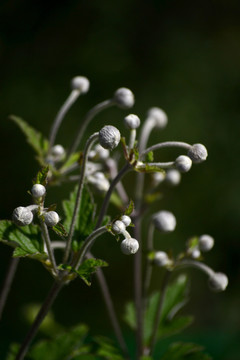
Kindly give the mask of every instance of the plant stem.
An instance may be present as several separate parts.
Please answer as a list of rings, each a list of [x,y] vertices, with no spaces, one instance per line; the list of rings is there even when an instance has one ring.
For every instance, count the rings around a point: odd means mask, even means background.
[[[124,339],[122,333],[116,314],[111,296],[109,290],[105,277],[102,270],[99,268],[96,274],[104,300],[108,313],[111,323],[115,333],[117,339],[123,353],[126,359],[130,359],[129,353]],[[93,256],[90,252],[85,256],[88,258],[92,258]]]
[[[106,160],[106,164],[110,172],[110,176],[112,180],[113,179],[117,176],[118,172],[116,161],[113,158],[109,158]],[[116,189],[123,203],[126,204],[129,202],[129,199],[127,194],[121,181],[119,181],[116,185]]]
[[[88,125],[95,115],[96,115],[103,110],[115,104],[113,102],[111,99],[102,102],[93,107],[92,109],[88,111],[85,117],[81,122],[80,126],[77,132],[77,135],[73,143],[68,152],[66,159],[68,159],[70,155],[76,151],[79,145],[83,135]]]
[[[131,129],[130,131],[129,146],[129,152],[132,148],[133,149],[136,137],[136,129]]]
[[[2,315],[6,302],[10,289],[12,284],[17,267],[20,259],[18,258],[11,258],[8,269],[6,275],[1,292],[0,299],[0,320],[2,316]]]
[[[97,139],[99,135],[98,131],[92,135],[90,137],[86,143],[83,155],[83,159],[82,163],[78,189],[76,199],[73,215],[68,237],[64,256],[63,261],[63,263],[66,263],[68,259],[70,252],[72,239],[77,218],[79,211],[81,200],[82,192],[84,184],[84,180],[86,171],[86,167],[88,156],[90,149],[93,144]]]
[[[126,163],[121,170],[120,170],[118,174],[113,180],[106,194],[100,211],[97,223],[95,228],[97,229],[101,224],[105,215],[110,199],[112,193],[116,185],[120,180],[127,172],[131,170],[131,165],[128,163]]]
[[[47,249],[49,258],[52,264],[55,275],[59,274],[58,273],[56,262],[53,250],[51,245],[51,241],[49,235],[48,229],[44,221],[40,218],[39,218],[42,230],[43,236]]]
[[[48,312],[53,303],[57,296],[63,285],[62,283],[58,282],[54,282],[54,283],[42,306],[25,339],[20,348],[15,360],[23,360],[28,350],[28,348],[30,344],[35,336],[41,324]]]
[[[189,150],[191,147],[191,145],[187,143],[183,142],[171,141],[166,141],[168,142],[164,142],[156,144],[142,151],[139,156],[140,158],[148,153],[148,152],[156,150],[161,148],[176,147],[185,148],[183,149]]]
[[[210,267],[203,263],[195,260],[191,260],[187,259],[186,260],[182,260],[176,263],[175,265],[175,269],[189,267],[194,267],[199,269],[206,273],[209,277],[215,276],[214,275],[215,273]]]
[[[155,322],[153,328],[152,337],[151,335],[149,350],[150,348],[150,354],[152,354],[157,339],[158,331],[162,313],[163,306],[166,294],[166,292],[167,288],[171,273],[170,272],[166,270],[166,272],[162,282],[161,290],[157,307],[156,317],[155,318]]]
[[[72,91],[69,96],[60,109],[54,121],[50,132],[49,141],[49,151],[50,151],[55,141],[56,135],[64,117],[67,112],[80,95],[80,91],[78,90],[72,90]]]
[[[147,260],[145,275],[143,293],[144,299],[144,303],[146,304],[148,292],[151,280],[152,270],[152,261],[148,259]],[[152,251],[153,249],[153,240],[154,226],[152,222],[151,222],[149,227],[147,239],[147,251],[148,253]]]

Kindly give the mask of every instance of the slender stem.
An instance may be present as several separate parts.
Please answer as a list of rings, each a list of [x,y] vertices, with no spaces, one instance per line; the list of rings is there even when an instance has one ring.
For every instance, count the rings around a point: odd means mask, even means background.
[[[169,142],[164,142],[156,144],[144,150],[140,153],[140,158],[148,153],[148,152],[156,150],[161,148],[178,147],[183,148],[187,150],[189,150],[192,146],[189,144],[184,142],[172,141],[167,141]]]
[[[151,132],[155,125],[154,120],[153,122],[151,118],[146,120],[145,121],[142,127],[139,139],[139,151],[140,153],[145,149]]]
[[[136,129],[131,129],[130,131],[129,146],[129,152],[134,146],[134,145],[136,137]]]
[[[151,280],[152,272],[152,261],[148,259],[147,260],[146,268],[145,272],[144,287],[143,293],[144,295],[144,301],[146,305],[147,296]],[[152,251],[153,249],[153,242],[154,226],[152,222],[151,222],[149,227],[147,239],[147,251],[148,253]]]
[[[65,241],[54,241],[52,242],[51,243],[51,248],[54,249],[65,249],[66,243]]]
[[[130,359],[130,358],[126,344],[122,334],[121,330],[116,314],[111,296],[109,290],[107,283],[102,270],[99,268],[96,274],[104,300],[108,313],[114,331],[119,344],[126,359]],[[91,253],[87,253],[87,258],[91,258],[93,257]]]
[[[144,169],[148,166],[149,167],[151,166],[161,168],[169,168],[174,166],[175,162],[173,161],[169,162],[158,162],[150,163],[150,162],[146,164],[144,163],[140,164],[138,163],[137,165],[137,169]]]
[[[137,359],[141,359],[140,358],[143,352],[143,315],[142,292],[142,247],[141,226],[140,219],[138,216],[134,221],[135,226],[134,229],[134,237],[138,240],[139,244],[139,248],[138,252],[134,255],[134,293],[136,313],[137,323],[136,335],[137,349]]]
[[[82,121],[79,128],[77,132],[77,135],[72,145],[69,150],[66,158],[68,159],[70,155],[76,151],[79,145],[85,131],[88,125],[95,115],[96,115],[103,110],[115,104],[114,103],[111,99],[109,99],[98,104],[88,111],[86,115]]]
[[[112,180],[113,179],[117,176],[118,172],[117,165],[115,160],[111,158],[109,158],[106,160],[106,164],[110,172],[110,176]],[[116,185],[116,189],[123,203],[126,204],[129,202],[129,198],[121,181],[119,181]]]
[[[48,229],[46,225],[42,219],[40,217],[40,222],[42,230],[43,236],[47,249],[49,258],[52,264],[55,275],[59,274],[58,273],[56,262],[53,250],[51,245],[51,241],[49,235]]]
[[[84,242],[84,243],[80,251],[78,258],[74,267],[76,270],[80,266],[87,252],[89,251],[97,237],[98,237],[104,233],[108,231],[107,230],[106,226],[103,226],[94,231],[93,232],[93,233],[88,236]]]
[[[77,218],[79,211],[81,200],[82,192],[84,184],[84,180],[86,171],[86,167],[88,156],[90,149],[93,144],[97,139],[99,134],[98,132],[97,132],[90,136],[85,146],[83,157],[83,159],[80,176],[79,183],[74,210],[71,224],[68,237],[64,256],[63,261],[63,263],[67,262],[70,252],[72,239]]]
[[[116,185],[120,180],[127,172],[131,170],[131,165],[128,163],[127,162],[119,172],[118,174],[113,180],[107,192],[105,197],[101,208],[96,226],[96,229],[100,226],[102,222],[106,212],[110,199],[112,193]]]
[[[171,273],[168,271],[166,271],[162,284],[161,289],[161,291],[157,307],[157,310],[154,324],[153,328],[152,337],[151,335],[149,350],[150,348],[150,354],[152,354],[157,338],[158,331],[162,313],[163,306],[166,294],[167,288]]]
[[[78,90],[72,90],[72,91],[69,96],[60,109],[54,121],[50,132],[49,141],[49,150],[51,149],[54,144],[57,133],[59,128],[61,124],[63,119],[67,112],[77,99],[79,97],[80,93],[80,91]]]
[[[2,315],[6,302],[8,295],[10,291],[11,287],[14,277],[19,261],[19,258],[11,258],[8,269],[6,275],[1,292],[0,299],[0,320],[2,316]]]
[[[198,261],[192,260],[188,260],[182,260],[176,263],[175,268],[176,269],[184,267],[194,267],[199,269],[204,272],[209,276],[211,277],[215,275],[215,273],[210,267],[203,263]]]
[[[28,350],[28,348],[30,344],[35,336],[41,324],[48,312],[53,303],[57,296],[63,285],[64,284],[55,281],[41,308],[26,337],[20,348],[15,360],[23,360]]]

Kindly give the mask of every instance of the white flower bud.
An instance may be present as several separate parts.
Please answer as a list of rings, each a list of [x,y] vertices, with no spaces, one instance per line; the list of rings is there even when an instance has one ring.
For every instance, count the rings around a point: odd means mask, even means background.
[[[71,81],[71,86],[72,90],[77,90],[81,92],[82,93],[87,93],[89,89],[90,85],[90,83],[88,79],[86,77],[82,76],[75,76]]]
[[[148,118],[153,120],[155,125],[158,129],[162,129],[166,127],[168,120],[166,113],[161,109],[157,107],[152,107],[154,108],[150,108],[147,114]]]
[[[168,185],[175,186],[179,184],[181,180],[181,175],[179,171],[175,169],[169,169],[166,173],[166,175],[165,180]]]
[[[138,116],[133,114],[130,114],[124,118],[124,122],[125,126],[129,129],[135,129],[139,127],[140,125],[140,120]]]
[[[119,131],[116,127],[109,125],[108,126],[104,126],[99,132],[99,140],[100,144],[103,148],[113,150],[119,144],[121,136]]]
[[[200,163],[206,160],[208,154],[207,150],[205,146],[201,144],[195,144],[189,149],[188,154],[188,155],[191,159],[193,163]]]
[[[156,186],[163,182],[165,179],[165,174],[161,172],[156,172],[152,174],[153,182],[154,186]]]
[[[32,196],[35,198],[39,198],[45,195],[46,191],[46,189],[43,185],[39,184],[34,184],[31,190]]]
[[[117,89],[114,94],[114,98],[113,98],[115,102],[120,108],[125,108],[123,109],[130,108],[134,105],[135,99],[134,100],[134,95],[130,89],[123,87],[118,89]]]
[[[122,221],[118,220],[117,220],[113,223],[112,227],[112,231],[116,234],[120,234],[124,232],[125,232],[126,228],[125,224]]]
[[[97,172],[90,176],[88,176],[88,179],[89,183],[93,184],[100,192],[107,192],[110,186],[110,184],[108,180],[105,176],[104,173],[100,172]]]
[[[64,150],[63,146],[58,144],[58,145],[53,146],[51,149],[51,155],[55,157],[63,157],[65,154],[65,148]]]
[[[121,216],[120,220],[123,222],[126,227],[128,227],[131,223],[131,218],[129,216],[125,215]]]
[[[125,255],[129,255],[134,254],[138,251],[139,247],[139,244],[137,240],[133,238],[127,238],[123,240],[121,244],[121,250]]]
[[[208,283],[211,290],[217,292],[224,291],[226,288],[228,284],[228,280],[227,276],[223,273],[217,272],[219,273],[214,273],[214,275],[210,277]]]
[[[168,256],[166,252],[161,251],[157,251],[154,256],[154,262],[157,266],[162,267],[163,267],[169,264],[170,261]]]
[[[199,237],[199,248],[202,252],[206,252],[212,249],[214,245],[214,239],[209,235],[204,234]]]
[[[95,147],[96,156],[97,155],[98,155],[100,159],[105,160],[108,158],[109,158],[110,152],[109,154],[109,150],[104,148],[99,144],[98,143]]]
[[[184,155],[180,155],[175,161],[175,165],[177,169],[178,170],[183,173],[188,172],[190,169],[192,165],[192,161],[189,157]]]
[[[176,219],[174,215],[171,212],[163,210],[153,215],[153,222],[155,227],[160,231],[165,233],[169,232],[174,231],[174,230],[176,226]]]
[[[57,224],[60,220],[59,215],[54,211],[49,211],[44,214],[44,221],[47,226],[52,227],[56,225],[57,225]]]
[[[192,249],[191,253],[191,257],[194,259],[198,259],[201,255],[201,254],[200,250],[196,247],[197,248]]]
[[[19,226],[23,226],[31,224],[33,219],[33,215],[31,211],[29,209],[20,206],[15,209],[14,209],[12,217],[13,222],[17,225]]]

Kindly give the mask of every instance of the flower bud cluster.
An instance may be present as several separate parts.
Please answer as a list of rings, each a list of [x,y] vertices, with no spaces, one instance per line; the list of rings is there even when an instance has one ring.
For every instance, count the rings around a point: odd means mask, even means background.
[[[197,240],[197,241],[196,245],[192,247],[190,246],[187,250],[188,256],[189,254],[191,258],[196,259],[200,258],[202,252],[207,252],[211,250],[213,248],[214,244],[214,239],[210,235],[204,234],[205,235],[201,235]]]
[[[125,238],[121,243],[121,250],[125,255],[129,255],[134,254],[138,251],[139,247],[139,245],[138,241],[130,236],[126,229],[131,223],[131,219],[128,215],[124,215],[119,219],[121,220],[116,220],[112,225],[112,230],[114,234],[118,235],[122,234]]]

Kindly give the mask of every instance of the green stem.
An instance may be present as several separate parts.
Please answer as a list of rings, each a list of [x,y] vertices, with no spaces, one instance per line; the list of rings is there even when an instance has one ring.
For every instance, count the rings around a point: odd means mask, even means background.
[[[81,200],[82,192],[84,184],[84,180],[86,171],[86,166],[90,149],[93,144],[97,139],[99,135],[99,133],[97,132],[90,136],[85,146],[83,157],[83,159],[80,176],[79,183],[74,210],[71,224],[68,237],[64,256],[63,261],[63,263],[66,263],[68,259],[70,252],[71,248],[71,244],[74,231],[74,229],[79,211]]]

